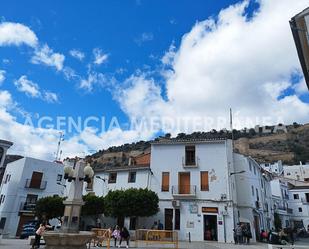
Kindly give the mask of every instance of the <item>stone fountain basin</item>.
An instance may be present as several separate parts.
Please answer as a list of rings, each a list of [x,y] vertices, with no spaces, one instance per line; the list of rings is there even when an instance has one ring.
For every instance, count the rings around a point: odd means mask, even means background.
[[[87,248],[86,244],[91,241],[94,235],[94,233],[85,231],[81,231],[78,233],[72,233],[52,232],[45,232],[43,236],[44,239],[46,243],[46,249],[68,249],[72,248],[79,249],[85,249]]]

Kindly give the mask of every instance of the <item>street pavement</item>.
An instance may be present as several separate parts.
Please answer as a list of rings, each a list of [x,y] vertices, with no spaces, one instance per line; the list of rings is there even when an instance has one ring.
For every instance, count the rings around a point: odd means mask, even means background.
[[[248,245],[238,245],[221,243],[213,242],[194,242],[190,243],[186,242],[179,242],[179,249],[236,249],[241,248],[246,249],[244,248],[253,249],[267,249],[267,244],[263,243],[256,243]],[[0,243],[0,249],[29,249],[31,248],[29,244],[28,240],[13,239],[3,239]],[[154,244],[146,245],[139,243],[138,249],[156,249],[171,248],[175,247],[172,245],[160,245]],[[297,245],[307,245],[309,249],[309,239],[302,239],[301,241],[297,241]],[[130,248],[136,248],[134,241],[131,244]],[[91,249],[98,248],[99,247],[91,247]],[[40,248],[44,249],[44,245]],[[125,248],[124,246],[121,248]],[[110,247],[113,248],[115,247]]]

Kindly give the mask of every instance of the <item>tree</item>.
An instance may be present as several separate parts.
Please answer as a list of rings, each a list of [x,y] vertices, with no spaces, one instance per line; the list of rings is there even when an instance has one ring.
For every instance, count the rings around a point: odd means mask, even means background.
[[[99,215],[104,213],[104,198],[89,194],[88,194],[84,196],[83,197],[84,205],[82,206],[81,215],[82,216],[91,216],[96,220],[99,216]]]
[[[35,212],[39,219],[44,219],[48,220],[51,219],[56,218],[60,220],[64,213],[64,203],[63,205],[64,198],[57,196],[48,196],[39,199],[36,204],[35,211]]]
[[[157,213],[159,209],[158,207],[159,199],[156,193],[150,190],[146,189],[142,189],[130,188],[132,189],[110,191],[105,198],[105,213],[110,216],[119,218],[120,217],[146,217],[151,216]]]

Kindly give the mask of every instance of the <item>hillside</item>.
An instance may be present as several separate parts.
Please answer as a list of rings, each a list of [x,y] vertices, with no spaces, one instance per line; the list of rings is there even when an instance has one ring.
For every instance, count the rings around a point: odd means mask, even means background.
[[[259,162],[273,162],[281,159],[286,164],[298,164],[300,161],[305,162],[309,162],[309,124],[302,125],[295,123],[285,127],[281,125],[277,126],[260,127],[255,129],[233,130],[234,146],[236,152],[252,157]],[[92,164],[94,168],[99,169],[106,167],[127,165],[129,161],[129,157],[133,157],[141,154],[146,153],[150,150],[150,145],[151,141],[141,141],[134,143],[111,147],[105,150],[101,150],[94,154],[86,158]],[[232,133],[226,130],[217,131],[213,130],[209,132],[196,132],[189,134],[180,133],[174,138],[167,134],[163,137],[156,138],[155,140],[162,139],[193,139],[214,138],[220,138],[224,137],[228,138],[232,138]],[[268,132],[263,131],[267,128]]]

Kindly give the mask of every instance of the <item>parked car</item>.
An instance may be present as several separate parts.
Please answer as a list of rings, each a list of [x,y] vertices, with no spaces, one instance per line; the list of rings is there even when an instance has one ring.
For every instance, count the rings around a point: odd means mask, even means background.
[[[30,236],[31,236],[35,235],[36,229],[36,227],[34,226],[25,226],[27,227],[23,228],[22,233],[21,231],[20,239],[25,239],[29,237]]]

